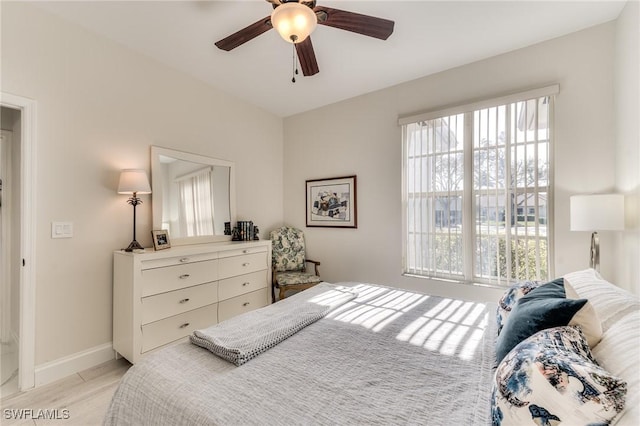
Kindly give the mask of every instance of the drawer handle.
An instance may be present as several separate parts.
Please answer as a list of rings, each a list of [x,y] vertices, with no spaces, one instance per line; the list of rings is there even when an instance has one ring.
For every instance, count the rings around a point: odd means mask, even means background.
[[[180,279],[186,279],[190,277],[190,274],[182,274],[184,275],[180,275],[179,278]]]
[[[185,257],[178,260],[182,263],[185,263],[189,261],[189,258]]]
[[[249,305],[250,303],[251,302],[246,302],[241,306],[245,307]]]
[[[187,327],[191,324],[187,322],[188,323],[185,323],[179,326],[180,329],[182,329]]]
[[[245,282],[241,285],[244,286],[250,285],[250,282]]]
[[[250,263],[248,262],[244,263],[243,262],[242,266],[245,267],[250,265]]]
[[[242,251],[243,254],[247,254],[248,252],[248,250],[246,249]]]
[[[180,299],[179,303],[182,304],[189,302],[190,299],[188,298],[186,298],[181,300]]]

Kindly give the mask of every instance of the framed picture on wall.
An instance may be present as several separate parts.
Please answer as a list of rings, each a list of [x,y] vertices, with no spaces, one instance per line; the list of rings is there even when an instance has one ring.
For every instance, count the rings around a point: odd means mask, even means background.
[[[169,234],[168,230],[152,230],[152,237],[155,250],[159,250],[166,249],[171,247],[170,241]]]
[[[356,175],[343,177],[309,180],[306,181],[306,227],[334,227],[357,228],[357,218]]]

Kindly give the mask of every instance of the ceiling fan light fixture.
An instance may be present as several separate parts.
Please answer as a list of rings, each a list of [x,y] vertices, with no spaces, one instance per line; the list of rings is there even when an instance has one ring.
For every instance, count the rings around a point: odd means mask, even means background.
[[[303,4],[296,2],[289,2],[281,4],[274,9],[271,15],[271,22],[273,26],[285,41],[292,43],[299,43],[305,40],[315,29],[317,25],[317,18],[314,11],[309,7]]]

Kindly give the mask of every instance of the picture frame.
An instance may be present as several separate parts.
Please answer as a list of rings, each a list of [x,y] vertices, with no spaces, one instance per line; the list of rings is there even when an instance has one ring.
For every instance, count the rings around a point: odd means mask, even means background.
[[[306,227],[357,228],[357,179],[356,175],[332,178],[307,180],[306,183]]]
[[[169,231],[164,229],[160,230],[151,230],[153,240],[154,250],[161,250],[170,248],[171,246],[169,234]]]

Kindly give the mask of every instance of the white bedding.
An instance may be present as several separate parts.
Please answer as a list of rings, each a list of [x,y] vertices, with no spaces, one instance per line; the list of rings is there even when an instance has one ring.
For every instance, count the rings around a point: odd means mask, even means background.
[[[286,340],[239,367],[217,357],[208,351],[189,343],[180,343],[153,353],[131,368],[117,389],[105,419],[106,425],[149,424],[216,424],[225,425],[248,424],[365,424],[477,425],[489,423],[489,400],[495,353],[495,305],[447,299],[367,284],[350,284],[359,294],[358,298],[345,304]],[[306,297],[303,292],[291,297],[302,301]]]

